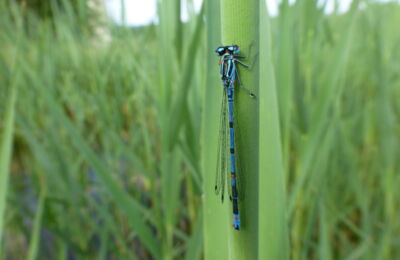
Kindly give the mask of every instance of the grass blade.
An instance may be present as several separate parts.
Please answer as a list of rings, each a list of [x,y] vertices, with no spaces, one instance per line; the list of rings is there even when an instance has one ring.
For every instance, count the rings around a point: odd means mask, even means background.
[[[2,241],[4,225],[4,217],[6,205],[8,188],[9,171],[12,152],[12,148],[14,129],[15,105],[17,97],[17,90],[16,85],[11,85],[9,102],[6,108],[4,120],[4,128],[1,135],[0,152],[0,244],[2,246]],[[17,75],[15,79],[19,79]],[[1,252],[1,246],[0,247]]]
[[[205,57],[207,57],[207,77],[203,95],[204,96],[203,105],[204,109],[202,117],[201,144],[201,154],[203,181],[203,195],[204,243],[204,251],[205,259],[228,259],[228,245],[226,239],[229,226],[226,223],[230,220],[227,216],[227,203],[222,204],[218,196],[215,196],[214,190],[217,159],[217,148],[219,133],[220,100],[222,99],[222,88],[218,73],[218,61],[214,54],[215,48],[221,44],[220,1],[210,0],[206,0],[206,7],[207,44]]]
[[[288,241],[285,182],[282,157],[282,151],[280,139],[280,128],[278,102],[274,73],[271,40],[270,25],[265,4],[263,1],[260,5],[260,58],[260,126],[259,169],[259,213],[258,211],[259,224],[258,259],[288,259],[289,246]]]
[[[188,243],[188,244],[185,257],[186,260],[193,260],[200,259],[201,254],[203,246],[203,231],[202,233],[203,225],[203,217],[200,215],[196,221],[196,224],[195,224],[193,233]]]
[[[37,259],[39,246],[40,244],[40,235],[42,223],[43,213],[46,197],[46,192],[42,190],[42,194],[40,194],[39,201],[34,220],[33,228],[31,236],[30,245],[28,254],[27,259],[29,260],[33,260]]]
[[[228,240],[228,251],[232,259],[256,259],[258,252],[258,236],[259,232],[258,217],[258,203],[259,199],[258,194],[259,168],[259,100],[251,97],[237,86],[235,96],[236,122],[237,136],[235,142],[238,148],[236,154],[240,158],[241,166],[241,170],[238,174],[241,184],[239,194],[242,194],[239,204],[239,208],[241,219],[241,229],[239,232],[229,227]],[[240,67],[239,72],[242,85],[258,95],[259,86],[259,69],[258,65],[259,61],[259,1],[255,0],[222,0],[221,3],[222,45],[238,44],[241,48],[241,55],[248,57],[242,61],[250,64],[251,68],[247,69]],[[229,210],[229,222],[224,225],[232,225],[232,210]]]
[[[110,195],[113,196],[115,202],[124,213],[125,213],[132,228],[139,236],[144,244],[154,257],[158,259],[161,257],[159,250],[158,242],[148,226],[146,225],[145,220],[140,216],[145,210],[136,200],[128,195],[111,176],[110,173],[95,153],[86,143],[82,136],[78,133],[76,129],[57,104],[51,94],[42,87],[37,87],[37,89],[47,103],[54,115],[54,116],[65,129],[70,136],[73,143],[80,151],[96,172],[103,183],[108,190]]]

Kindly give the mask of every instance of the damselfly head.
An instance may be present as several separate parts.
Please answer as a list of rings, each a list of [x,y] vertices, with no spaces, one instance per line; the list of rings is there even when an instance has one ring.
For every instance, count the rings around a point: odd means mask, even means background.
[[[240,49],[238,45],[232,45],[228,46],[222,46],[218,47],[215,51],[218,56],[222,56],[226,53],[234,55],[238,54],[240,51]]]

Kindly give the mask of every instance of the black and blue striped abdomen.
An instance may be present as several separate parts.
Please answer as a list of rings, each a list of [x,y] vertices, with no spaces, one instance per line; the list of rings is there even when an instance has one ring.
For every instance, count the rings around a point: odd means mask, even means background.
[[[232,81],[232,84],[228,85],[227,90],[227,97],[229,117],[229,125],[230,147],[229,145],[231,164],[231,178],[232,192],[233,214],[233,225],[235,229],[240,229],[240,218],[238,204],[237,180],[236,164],[235,151],[235,139],[234,116],[234,85]]]

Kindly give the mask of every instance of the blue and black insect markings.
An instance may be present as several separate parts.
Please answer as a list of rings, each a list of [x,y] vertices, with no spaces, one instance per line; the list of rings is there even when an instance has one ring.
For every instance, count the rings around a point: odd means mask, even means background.
[[[238,158],[235,149],[235,120],[234,116],[235,90],[235,82],[239,82],[239,87],[247,92],[251,97],[255,97],[255,95],[247,89],[242,86],[240,80],[236,64],[240,64],[248,69],[248,66],[237,59],[245,57],[237,55],[240,51],[239,46],[235,45],[218,47],[216,50],[217,55],[220,56],[220,74],[223,85],[223,97],[221,115],[220,138],[219,140],[220,144],[218,147],[218,158],[215,190],[216,194],[221,193],[221,200],[224,201],[225,177],[227,173],[228,164],[226,159],[227,141],[227,136],[226,131],[229,127],[229,142],[230,164],[230,176],[231,182],[228,181],[228,193],[229,193],[233,208],[233,227],[238,230],[240,229],[240,224],[238,183],[237,167],[238,163]],[[226,112],[228,112],[228,125],[226,118]],[[226,105],[228,105],[228,109],[226,109]]]

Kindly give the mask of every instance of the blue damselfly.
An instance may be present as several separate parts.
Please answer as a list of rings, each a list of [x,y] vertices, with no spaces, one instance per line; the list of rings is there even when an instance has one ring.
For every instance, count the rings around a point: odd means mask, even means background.
[[[221,112],[220,133],[218,150],[217,169],[215,187],[215,192],[217,195],[221,194],[221,200],[224,201],[225,181],[227,181],[227,187],[233,209],[233,226],[236,230],[240,229],[239,199],[238,170],[240,170],[238,156],[235,150],[237,147],[236,137],[237,133],[234,132],[238,129],[235,126],[236,122],[235,109],[235,83],[238,82],[240,88],[246,91],[251,97],[255,97],[255,95],[247,89],[242,86],[239,76],[236,64],[239,64],[247,68],[250,67],[238,59],[246,57],[239,56],[240,48],[236,45],[232,45],[230,46],[222,46],[217,48],[216,52],[220,59],[220,74],[223,85],[223,96]],[[227,144],[227,130],[229,127],[229,148]],[[227,156],[227,149],[229,149],[230,160],[230,164],[228,163]],[[226,116],[228,112],[228,121]],[[226,175],[230,175],[227,179]],[[229,179],[231,180],[229,184]]]

